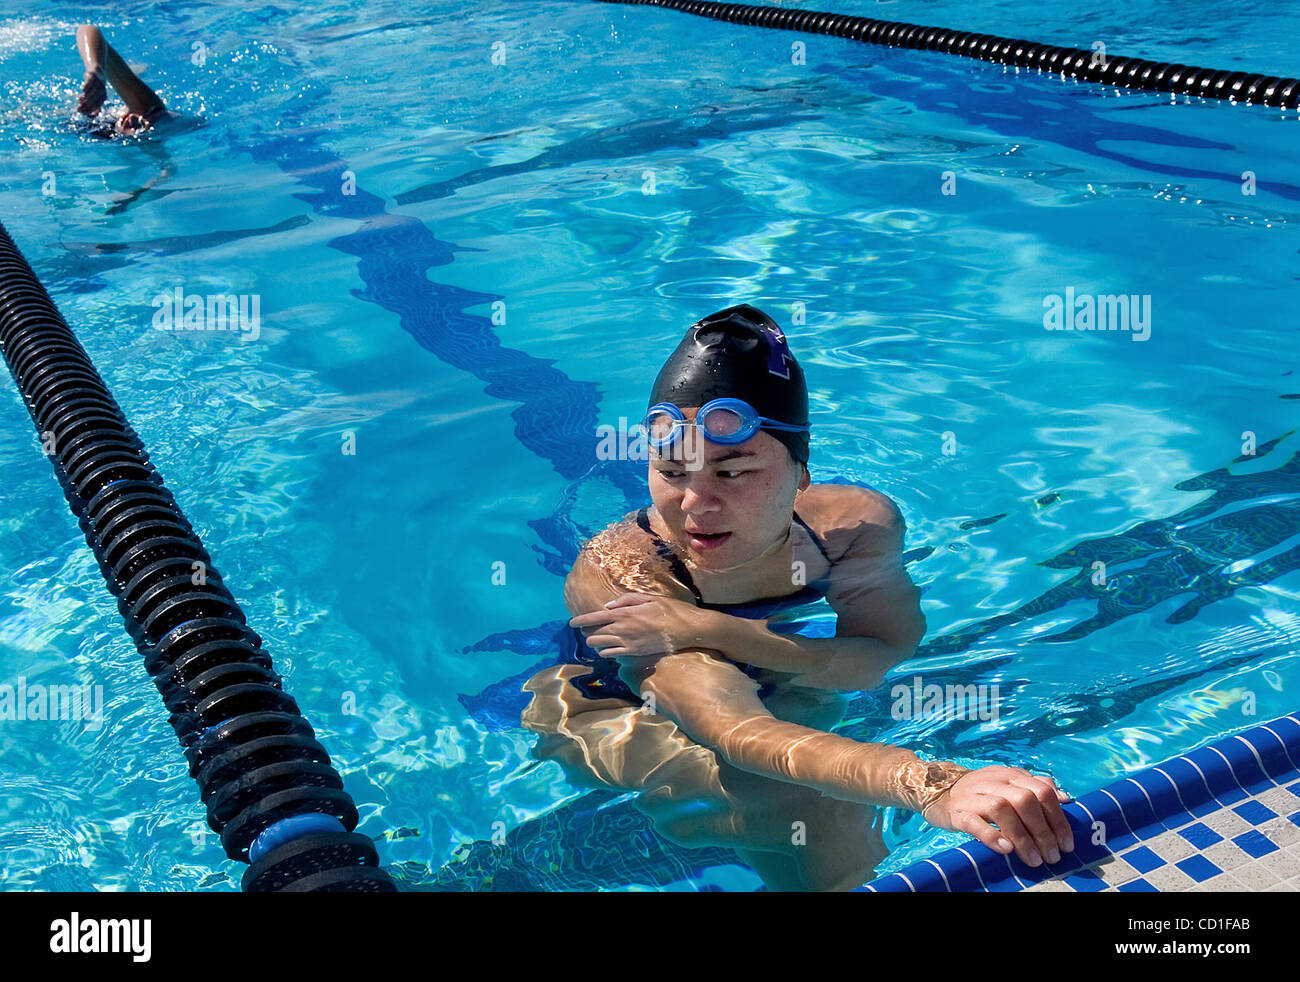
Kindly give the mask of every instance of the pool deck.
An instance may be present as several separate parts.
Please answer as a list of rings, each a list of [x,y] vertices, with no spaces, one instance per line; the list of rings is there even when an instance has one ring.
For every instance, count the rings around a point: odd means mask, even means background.
[[[1056,863],[1030,869],[1016,858],[998,854],[974,840],[871,882],[860,889],[875,892],[1055,892],[1300,891],[1300,714],[1291,714],[1217,741],[1188,754],[1171,759],[1085,795],[1062,806],[1074,832],[1076,850]]]

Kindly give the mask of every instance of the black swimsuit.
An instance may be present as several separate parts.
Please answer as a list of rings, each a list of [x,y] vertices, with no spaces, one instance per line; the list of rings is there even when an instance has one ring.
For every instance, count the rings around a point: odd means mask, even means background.
[[[793,594],[725,604],[704,602],[687,568],[673,549],[656,534],[650,526],[647,507],[637,513],[637,525],[650,535],[660,557],[668,562],[674,575],[690,589],[698,606],[749,619],[771,619],[775,614],[820,601],[824,598],[829,587],[829,573],[803,587]],[[604,657],[588,646],[581,630],[571,627],[562,635],[560,664],[581,664],[593,668],[591,674],[572,678],[570,682],[588,699],[615,698],[639,705],[642,701],[619,676],[619,663],[614,659]],[[827,562],[832,563],[817,535],[795,511],[792,518],[804,528]],[[763,668],[736,662],[737,666],[750,678],[756,678]],[[762,699],[771,693],[773,686],[769,682],[760,688],[758,695]],[[786,625],[777,623],[769,626],[775,631]]]

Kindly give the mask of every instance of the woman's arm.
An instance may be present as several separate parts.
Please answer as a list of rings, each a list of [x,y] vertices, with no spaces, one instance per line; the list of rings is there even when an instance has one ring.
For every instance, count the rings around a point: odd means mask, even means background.
[[[827,599],[837,615],[836,638],[809,638],[772,632],[767,621],[749,619],[646,593],[621,595],[611,606],[575,619],[574,625],[590,629],[592,646],[611,658],[646,656],[692,648],[717,651],[731,660],[793,675],[792,684],[821,690],[852,692],[874,688],[894,666],[912,656],[927,627],[919,604],[920,590],[913,584],[901,559],[905,529],[902,515],[888,498],[865,489],[845,489],[839,506],[850,526],[837,533]]]
[[[902,514],[888,498],[865,489],[844,489],[845,507],[856,510],[856,526],[836,536],[850,539],[847,546],[832,562],[828,601],[837,614],[835,638],[812,638],[774,633],[765,622],[722,615],[711,622],[713,630],[705,647],[717,648],[736,660],[772,670],[795,674],[793,685],[839,691],[864,691],[875,687],[895,665],[913,656],[927,625],[919,603],[920,591],[910,579],[902,560],[905,526]]]
[[[864,743],[773,718],[756,694],[758,686],[733,664],[706,651],[686,651],[645,660],[619,674],[645,697],[653,697],[653,710],[672,719],[689,738],[718,752],[730,765],[755,774],[812,788],[834,799],[917,810],[932,825],[971,835],[1001,854],[1013,851],[1030,867],[1059,860],[1060,853],[1074,850],[1072,835],[1059,803],[1066,797],[1051,781],[1017,768],[994,766],[971,771],[950,762],[925,762],[906,749],[882,743]]]
[[[776,719],[757,696],[757,684],[715,651],[685,650],[650,658],[620,659],[622,678],[697,743],[711,748],[740,770],[812,788],[842,800],[894,806],[920,811],[929,823],[970,834],[1001,853],[1016,849],[1029,865],[1039,865],[1037,847],[1051,862],[1055,848],[1074,848],[1052,782],[1015,768],[990,767],[971,772],[953,763],[922,761],[908,750],[884,744],[865,743]],[[565,583],[565,602],[574,614],[603,609],[603,604],[626,593],[628,588],[583,553]]]
[[[778,720],[766,709],[756,694],[758,686],[732,663],[710,650],[682,650],[649,658],[621,659],[621,677],[636,691],[654,700],[655,711],[671,718],[692,740],[714,749],[739,769],[816,789],[834,798],[922,809],[965,770],[950,764],[929,783],[930,767],[906,750],[881,744],[867,744]],[[602,609],[605,602],[624,595],[627,589],[583,551],[565,582],[565,603],[574,614]]]
[[[126,104],[130,112],[146,118],[154,110],[166,108],[157,94],[132,71],[94,25],[83,24],[77,30],[77,46],[86,68],[86,79],[78,109],[86,115],[94,115],[102,106],[105,95],[104,81],[105,76]]]
[[[842,692],[866,691],[880,684],[890,669],[915,653],[915,642],[908,644],[891,643],[878,637],[811,638],[772,632],[763,621],[737,617],[722,614],[708,640],[708,647],[725,653],[729,658],[759,667],[794,674],[791,684],[809,688]]]

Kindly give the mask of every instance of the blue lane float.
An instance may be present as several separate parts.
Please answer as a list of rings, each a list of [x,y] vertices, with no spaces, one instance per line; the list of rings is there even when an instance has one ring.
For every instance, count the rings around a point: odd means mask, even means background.
[[[6,230],[0,224],[0,348],[53,465],[59,481],[132,637],[161,695],[207,810],[207,819],[229,858],[250,864],[240,884],[248,892],[394,892],[396,886],[381,868],[372,840],[354,832],[359,815],[327,753],[292,698],[202,544],[87,355]]]
[[[1060,862],[1029,868],[1014,855],[1003,855],[974,840],[872,881],[861,889],[876,892],[1015,892],[1052,878],[1086,878],[1093,886],[1073,886],[1078,889],[1105,887],[1104,880],[1091,870],[1143,842],[1196,823],[1197,819],[1300,779],[1300,713],[1294,713],[1215,741],[1193,752],[1167,760],[1062,805],[1075,837],[1076,852],[1063,855]],[[1269,815],[1300,827],[1300,783],[1291,783],[1282,796],[1292,802],[1292,810],[1280,817],[1265,808]]]
[[[818,11],[745,4],[717,3],[704,0],[601,0],[601,2],[654,6],[743,25],[836,36],[865,43],[938,52],[1046,72],[1098,84],[1286,108],[1300,107],[1300,80],[1246,72],[1221,70],[1105,54],[1099,51],[1051,45],[1020,39]]]

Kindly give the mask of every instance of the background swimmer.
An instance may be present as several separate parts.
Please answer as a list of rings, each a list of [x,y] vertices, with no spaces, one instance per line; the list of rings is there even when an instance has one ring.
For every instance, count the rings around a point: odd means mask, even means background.
[[[564,663],[538,673],[524,687],[534,695],[522,721],[542,736],[534,753],[560,762],[573,783],[638,790],[637,806],[665,837],[681,845],[730,847],[774,889],[848,889],[863,883],[886,853],[879,831],[879,805],[916,809],[933,825],[966,833],[1035,867],[1074,848],[1055,784],[1019,768],[995,766],[970,771],[951,762],[924,762],[906,748],[856,741],[827,732],[842,720],[848,693],[873,688],[898,663],[912,656],[925,630],[918,592],[902,565],[903,519],[891,499],[871,489],[809,482],[807,387],[777,325],[755,308],[741,304],[695,324],[659,374],[651,396],[649,488],[654,505],[607,528],[584,547],[565,582],[565,596],[578,636]],[[773,633],[769,620],[823,596],[838,616],[834,639]]]
[[[94,24],[82,24],[76,34],[77,47],[86,69],[82,90],[77,107],[78,111],[91,118],[99,114],[106,97],[106,78],[126,104],[127,110],[118,117],[113,126],[117,133],[132,136],[176,119],[178,115],[168,110],[159,96],[134,73]]]

